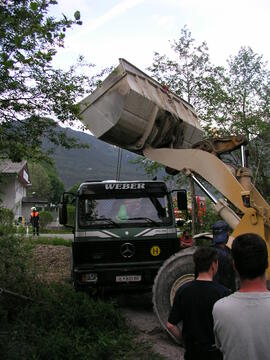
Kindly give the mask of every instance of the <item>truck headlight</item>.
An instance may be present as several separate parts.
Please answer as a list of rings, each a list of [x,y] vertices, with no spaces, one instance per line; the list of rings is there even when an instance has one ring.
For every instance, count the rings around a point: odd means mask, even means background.
[[[98,277],[97,273],[90,273],[82,275],[82,282],[95,283],[98,281]]]

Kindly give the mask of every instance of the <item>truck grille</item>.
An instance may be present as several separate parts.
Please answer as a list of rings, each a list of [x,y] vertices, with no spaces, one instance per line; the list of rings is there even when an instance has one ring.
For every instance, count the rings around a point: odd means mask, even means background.
[[[73,243],[73,253],[74,263],[78,265],[93,263],[97,264],[112,263],[128,263],[148,261],[163,261],[179,250],[179,244],[177,239],[158,239],[154,241],[152,239],[148,241],[144,239],[142,240],[126,240],[122,241],[116,240],[104,241],[90,241]],[[160,253],[155,256],[151,254],[151,250],[154,246],[160,248]],[[157,254],[156,248],[152,252]],[[125,247],[124,244],[131,244]],[[123,251],[128,248],[126,253]]]

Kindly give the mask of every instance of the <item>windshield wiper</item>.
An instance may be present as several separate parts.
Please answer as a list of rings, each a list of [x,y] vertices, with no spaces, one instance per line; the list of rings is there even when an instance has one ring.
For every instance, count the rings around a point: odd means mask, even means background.
[[[146,217],[134,217],[126,219],[129,220],[144,220],[148,221],[148,222],[153,224],[157,226],[161,226],[159,225],[161,224],[155,221],[150,218]]]
[[[93,219],[93,221],[104,221],[114,225],[117,227],[121,227],[120,226],[117,222],[114,221],[110,218],[101,217],[99,218]]]

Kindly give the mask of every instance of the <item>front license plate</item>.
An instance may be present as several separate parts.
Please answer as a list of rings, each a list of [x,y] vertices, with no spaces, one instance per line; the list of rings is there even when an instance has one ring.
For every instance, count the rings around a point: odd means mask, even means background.
[[[141,280],[141,275],[126,275],[122,276],[116,276],[116,282],[140,282]]]

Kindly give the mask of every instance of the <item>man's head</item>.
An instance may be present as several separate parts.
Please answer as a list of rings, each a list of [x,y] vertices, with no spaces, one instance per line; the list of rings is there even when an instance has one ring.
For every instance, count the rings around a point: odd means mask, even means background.
[[[217,250],[215,248],[211,247],[201,247],[197,249],[193,255],[193,259],[195,266],[196,273],[207,272],[208,272],[213,264],[214,262],[217,271],[218,254]]]
[[[268,266],[268,253],[265,241],[257,234],[248,233],[239,236],[234,239],[232,246],[232,254],[236,270],[237,270],[241,279],[254,279],[263,276]]]
[[[31,209],[32,211],[36,211],[36,207],[32,207]]]
[[[228,224],[224,221],[222,220],[218,220],[213,226],[212,231],[213,229],[213,243],[216,244],[226,244],[229,236],[229,228]]]

